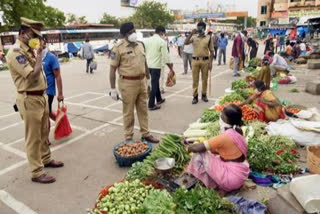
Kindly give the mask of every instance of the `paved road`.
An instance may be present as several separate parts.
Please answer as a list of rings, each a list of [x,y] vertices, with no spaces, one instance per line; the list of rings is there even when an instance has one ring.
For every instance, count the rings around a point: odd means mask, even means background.
[[[118,167],[115,162],[112,151],[113,147],[123,139],[122,119],[121,115],[122,107],[121,102],[115,102],[105,94],[109,86],[108,76],[109,66],[109,60],[103,56],[97,57],[98,69],[93,75],[85,73],[85,61],[74,60],[61,66],[64,86],[64,91],[68,108],[68,115],[75,133],[69,138],[63,141],[55,141],[50,137],[53,144],[51,148],[53,158],[64,161],[65,167],[61,169],[48,169],[49,174],[57,177],[57,182],[50,185],[43,185],[32,183],[29,177],[29,171],[24,150],[24,136],[23,125],[18,114],[13,113],[12,106],[15,99],[15,92],[9,72],[0,72],[0,129],[0,206],[1,214],[11,214],[15,213],[24,214],[72,214],[85,213],[86,208],[92,208],[98,193],[102,187],[120,180],[125,174],[127,169]],[[175,68],[178,74],[177,86],[171,88],[167,88],[164,96],[167,100],[161,110],[149,113],[149,123],[153,134],[159,137],[166,132],[181,133],[187,128],[188,124],[199,118],[203,110],[213,105],[215,100],[224,94],[224,90],[229,87],[233,79],[232,74],[228,67],[215,65],[212,74],[212,95],[209,103],[201,102],[197,105],[192,105],[191,74],[181,75],[183,68],[181,59],[177,57],[176,51],[172,51]],[[279,94],[295,102],[303,102],[308,106],[319,106],[320,98],[302,93],[293,95],[288,93],[289,89],[294,87],[302,89],[308,79],[317,78],[319,71],[308,71],[305,67],[295,71],[301,80],[295,86],[280,87]],[[137,128],[135,137],[137,140],[140,136]]]

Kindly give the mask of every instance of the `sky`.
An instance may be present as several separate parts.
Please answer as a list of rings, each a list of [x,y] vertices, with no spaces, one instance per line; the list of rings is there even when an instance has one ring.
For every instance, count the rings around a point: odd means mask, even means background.
[[[88,21],[91,23],[98,22],[102,18],[102,14],[105,12],[111,15],[119,17],[125,17],[130,15],[133,13],[133,9],[129,8],[125,8],[120,6],[120,0],[89,0],[85,1],[77,0],[47,0],[47,4],[51,6],[55,7],[67,13],[72,13],[78,16],[86,16]],[[257,4],[258,0],[155,0],[163,3],[167,3],[170,9],[174,9],[191,10],[195,8],[205,8],[208,1],[215,5],[220,3],[230,8],[234,8],[238,11],[248,11],[250,16],[257,17]],[[138,0],[140,2],[144,0]]]

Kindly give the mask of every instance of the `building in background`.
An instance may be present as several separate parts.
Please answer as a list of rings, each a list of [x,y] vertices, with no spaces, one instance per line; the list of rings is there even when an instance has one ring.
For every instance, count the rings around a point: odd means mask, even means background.
[[[320,0],[258,0],[257,27],[267,27],[281,25],[295,25],[302,21],[312,17],[320,17]]]

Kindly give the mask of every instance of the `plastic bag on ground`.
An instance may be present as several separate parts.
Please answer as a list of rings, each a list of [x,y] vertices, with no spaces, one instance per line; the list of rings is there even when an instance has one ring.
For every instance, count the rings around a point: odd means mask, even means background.
[[[296,198],[305,210],[309,213],[319,213],[320,211],[320,184],[319,186],[320,180],[320,175],[309,175],[311,176],[306,176],[293,179],[290,185],[290,190],[291,192]]]
[[[303,146],[320,145],[320,134],[319,132],[311,131],[307,131],[300,128],[304,126],[310,128],[310,122],[297,119],[291,119],[289,120],[279,120],[276,122],[270,122],[266,129],[269,135],[279,135],[287,137],[291,139],[298,144]]]

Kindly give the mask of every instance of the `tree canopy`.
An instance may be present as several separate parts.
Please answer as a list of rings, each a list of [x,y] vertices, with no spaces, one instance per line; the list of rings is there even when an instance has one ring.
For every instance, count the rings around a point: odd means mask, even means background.
[[[70,13],[67,14],[66,24],[86,24],[89,22],[87,21],[85,16],[81,16],[79,17],[74,14]]]
[[[166,27],[168,24],[173,22],[174,21],[174,17],[170,12],[167,7],[167,4],[163,4],[158,2],[152,1],[146,1],[136,8],[136,12],[134,14],[131,18],[131,19],[135,24],[137,27],[148,28],[154,28],[158,26],[162,26]]]
[[[119,19],[116,17],[110,15],[106,13],[104,13],[102,19],[100,20],[100,24],[113,24],[115,27],[119,27],[120,25],[120,19]]]
[[[20,17],[24,17],[36,20],[41,21],[48,27],[54,27],[63,26],[65,22],[66,18],[63,12],[57,9],[50,6],[45,5],[45,0],[0,0],[0,8],[3,12],[3,20],[5,25],[12,27],[16,27],[20,25]]]

